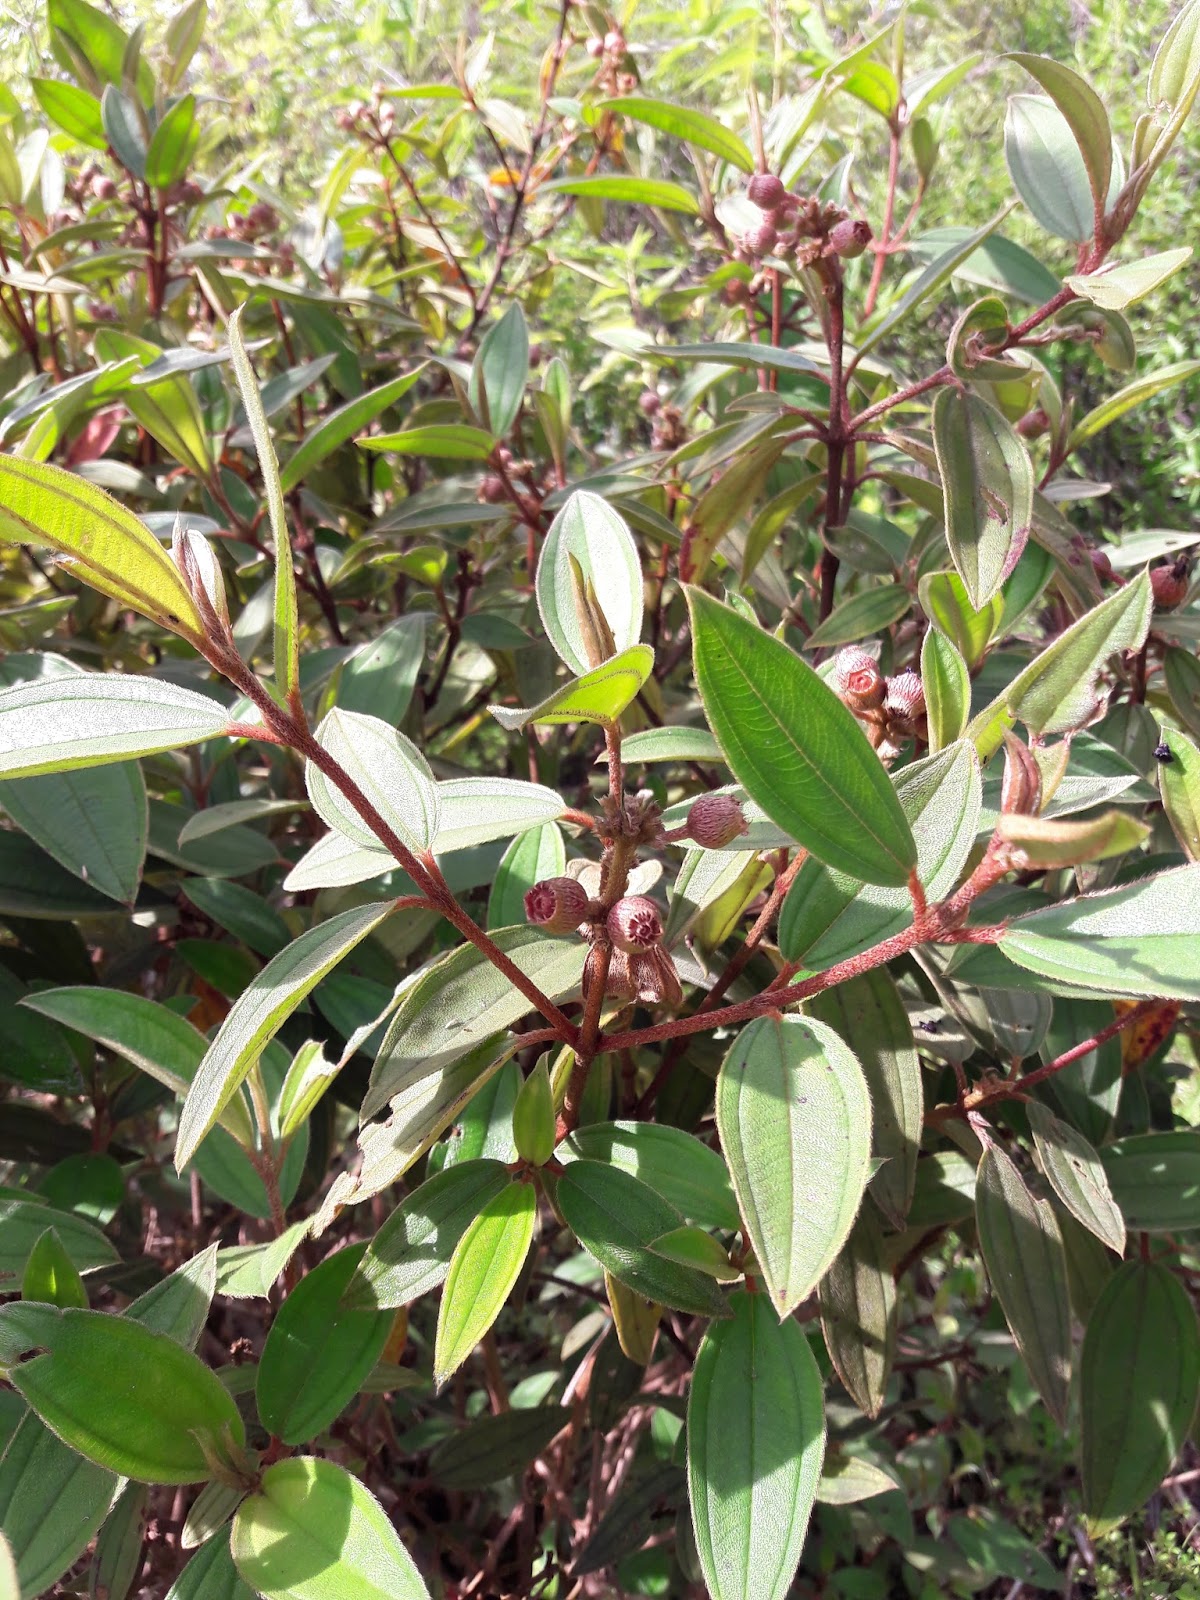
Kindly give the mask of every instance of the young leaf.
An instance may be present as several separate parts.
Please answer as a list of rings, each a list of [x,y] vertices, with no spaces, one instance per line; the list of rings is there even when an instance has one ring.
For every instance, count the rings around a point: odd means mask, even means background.
[[[579,722],[591,722],[606,726],[613,725],[634,699],[650,675],[654,661],[654,652],[648,645],[635,645],[605,660],[601,665],[566,684],[533,708],[509,708],[492,705],[487,709],[507,731],[517,731],[528,725],[558,725]]]
[[[275,688],[282,702],[288,703],[299,693],[299,624],[295,570],[278,465],[257,380],[242,338],[241,319],[245,309],[243,304],[229,317],[227,329],[232,361],[263,478],[275,556],[274,623]]]
[[[424,370],[423,365],[376,388],[349,400],[318,422],[307,434],[280,471],[280,488],[285,495],[298,486],[321,461],[402,398],[417,381]]]
[[[778,1314],[785,1318],[814,1289],[845,1242],[862,1199],[869,1171],[871,1116],[870,1097],[858,1061],[832,1027],[808,1018],[766,1016],[753,1019],[740,1033],[722,1063],[716,1089],[716,1121],[745,1226]]]
[[[1021,94],[1010,97],[1005,125],[1005,156],[1015,188],[1038,222],[1051,233],[1075,243],[1092,239],[1094,223],[1094,203],[1088,171],[1067,119],[1050,98]]]
[[[163,116],[153,134],[145,157],[145,181],[153,187],[167,189],[185,174],[198,137],[196,126],[196,97],[190,93],[180,97]]]
[[[645,1300],[701,1315],[724,1316],[724,1301],[707,1274],[669,1260],[653,1251],[653,1242],[682,1225],[681,1213],[637,1177],[597,1160],[581,1159],[570,1162],[556,1184],[556,1202],[564,1219],[584,1247],[613,1276]]]
[[[1168,1268],[1158,1263],[1131,1260],[1118,1269],[1108,1281],[1088,1320],[1080,1361],[1081,1458],[1084,1506],[1092,1536],[1098,1538],[1139,1507],[1159,1486],[1192,1425],[1200,1376],[1200,1331],[1189,1296]]]
[[[587,198],[642,204],[664,210],[695,216],[700,214],[699,204],[691,193],[678,184],[660,179],[613,174],[583,176],[557,180],[541,185],[541,193],[555,192]]]
[[[990,1279],[1030,1375],[1050,1413],[1065,1427],[1071,1362],[1070,1304],[1063,1241],[1050,1203],[1033,1198],[1012,1160],[998,1146],[988,1145],[980,1161],[976,1186],[976,1214],[981,1248]]]
[[[168,553],[141,520],[100,489],[55,465],[7,456],[0,458],[0,539],[57,549],[85,581],[171,630],[198,642],[205,629],[193,600]]]
[[[205,1481],[210,1475],[209,1459],[199,1441],[244,1443],[244,1426],[232,1397],[210,1369],[177,1343],[126,1318],[77,1309],[53,1313],[39,1307],[50,1320],[26,1337],[16,1330],[17,1341],[44,1351],[12,1368],[7,1376],[42,1420],[71,1447],[96,1464],[140,1482],[183,1484]],[[26,1308],[13,1305],[0,1310],[0,1324],[14,1312]]]
[[[801,1327],[790,1317],[778,1322],[764,1296],[741,1292],[731,1298],[732,1319],[713,1324],[706,1332],[694,1364],[687,1422],[688,1493],[700,1566],[712,1600],[782,1600],[789,1593],[799,1560],[825,1453],[825,1427],[821,1375]]]
[[[1084,1136],[1069,1124],[1054,1116],[1047,1107],[1031,1100],[1027,1108],[1039,1161],[1053,1189],[1069,1212],[1084,1226],[1119,1256],[1124,1254],[1126,1239],[1125,1222],[1112,1194],[1104,1168],[1096,1151]]]
[[[1158,775],[1163,807],[1183,851],[1192,862],[1200,861],[1200,748],[1182,732],[1168,727],[1162,730],[1162,738],[1172,759],[1159,765]]]
[[[86,1310],[89,1304],[87,1292],[79,1273],[52,1226],[47,1228],[38,1239],[26,1262],[21,1288],[22,1300],[43,1302],[63,1308],[71,1306]]]
[[[1023,866],[1050,869],[1123,856],[1144,843],[1149,834],[1149,828],[1122,811],[1110,809],[1085,820],[1077,820],[1006,814],[999,816],[996,832],[1014,848]]]
[[[1083,895],[1012,920],[1001,935],[997,947],[1017,965],[1070,988],[1134,997],[1200,999],[1200,866],[1188,864],[1099,894]]]
[[[439,459],[487,460],[498,442],[491,434],[465,424],[435,424],[357,440],[359,448]]]
[[[360,1243],[334,1253],[306,1274],[289,1294],[273,1320],[259,1362],[256,1386],[257,1411],[266,1429],[293,1446],[315,1438],[327,1428],[355,1396],[379,1358],[394,1320],[389,1310],[357,1309],[339,1303],[367,1248]]]
[[[427,1589],[380,1503],[360,1481],[331,1460],[295,1457],[275,1462],[264,1471],[257,1491],[242,1502],[234,1518],[230,1547],[238,1573],[263,1600],[361,1600],[430,1600]]]
[[[510,1181],[478,1214],[468,1226],[453,1251],[439,1309],[434,1356],[434,1380],[439,1389],[458,1368],[493,1325],[516,1282],[532,1244],[537,1212],[537,1194],[532,1182]]]
[[[1185,246],[1126,263],[1106,266],[1094,273],[1069,275],[1063,283],[1081,297],[1106,310],[1119,312],[1143,298],[1171,276],[1192,257],[1192,246]]]
[[[1138,378],[1114,394],[1110,395],[1079,421],[1074,427],[1067,441],[1066,449],[1069,453],[1117,420],[1129,410],[1175,385],[1192,379],[1200,370],[1200,360],[1185,360],[1160,367]]]
[[[933,440],[944,493],[946,537],[954,564],[964,583],[971,606],[978,612],[991,600],[1015,566],[1028,539],[1033,511],[1034,478],[1031,461],[1023,444],[1006,417],[974,393],[947,386],[939,390],[932,411]]]
[[[0,691],[0,776],[18,778],[114,762],[207,741],[231,730],[230,716],[218,701],[162,680],[130,674],[71,674],[14,684]]]
[[[341,766],[410,851],[421,854],[431,847],[439,825],[439,791],[424,756],[405,736],[375,717],[333,708],[317,728],[317,742]],[[346,797],[311,760],[305,765],[305,784],[314,808],[328,825],[347,838],[371,849],[386,848]]]
[[[996,595],[978,612],[970,605],[962,579],[955,572],[940,572],[925,575],[919,582],[918,594],[922,610],[962,655],[969,669],[977,667],[983,658],[992,639],[1001,623],[1004,607],[1002,596]]]
[[[751,173],[754,169],[753,156],[743,141],[714,118],[701,111],[668,102],[635,95],[617,96],[602,103],[603,109],[632,119],[715,154],[744,172]]]
[[[1111,179],[1113,138],[1108,116],[1101,98],[1087,82],[1069,67],[1050,58],[1015,51],[1007,57],[1025,68],[1049,95],[1070,128],[1087,171],[1095,206],[1102,216],[1106,206]]]
[[[695,672],[708,719],[733,772],[746,791],[785,832],[823,861],[870,883],[903,886],[916,862],[916,845],[892,785],[858,722],[817,674],[786,646],[732,609],[690,588]]]
[[[391,906],[387,903],[349,909],[308,930],[264,967],[234,1004],[195,1073],[181,1111],[176,1146],[176,1171],[182,1171],[280,1027],[319,982],[390,914]]]
[[[895,1331],[895,1284],[892,1269],[888,1266],[881,1229],[871,1208],[863,1207],[844,1246],[822,1280],[818,1290],[823,1334],[834,1368],[855,1404],[869,1417],[876,1417],[884,1404],[894,1355]]]
[[[665,1123],[621,1121],[589,1124],[579,1128],[557,1148],[558,1160],[565,1162],[583,1156],[637,1177],[683,1216],[702,1227],[733,1231],[740,1225],[739,1213],[726,1166],[720,1155],[693,1135]]]
[[[1009,715],[1023,722],[1036,735],[1071,732],[1090,721],[1102,703],[1097,686],[1098,675],[1111,655],[1122,650],[1137,650],[1146,638],[1154,605],[1147,571],[1142,573],[1059,635],[1010,683],[1005,701]]]
[[[472,366],[468,387],[468,397],[471,405],[490,433],[497,439],[506,438],[520,410],[528,375],[529,355],[528,329],[520,303],[514,300],[481,340]]]
[[[589,651],[576,594],[578,583],[590,586],[618,653],[626,651],[639,642],[643,617],[643,581],[637,548],[623,518],[596,494],[576,490],[555,517],[543,543],[534,584],[539,610],[549,641],[570,670],[577,675],[587,674],[600,664]]]
[[[921,675],[926,707],[930,752],[935,753],[954,743],[962,736],[970,715],[971,687],[967,664],[953,642],[936,628],[926,630],[921,653]]]

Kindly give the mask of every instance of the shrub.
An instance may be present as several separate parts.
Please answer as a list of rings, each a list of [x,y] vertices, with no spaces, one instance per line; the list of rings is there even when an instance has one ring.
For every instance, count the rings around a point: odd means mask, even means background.
[[[918,230],[955,138],[946,106],[980,59],[906,64],[903,14],[847,50],[813,36],[737,124],[648,92],[638,46],[609,15],[565,3],[529,94],[493,93],[485,38],[442,81],[378,87],[337,112],[346,142],[307,211],[219,160],[225,135],[187,77],[206,19],[194,0],[149,44],[82,0],[49,0],[49,40],[61,74],[31,84],[47,128],[12,102],[0,137],[6,397],[0,404],[0,536],[5,542],[0,721],[0,969],[3,1040],[0,1553],[17,1594],[87,1592],[288,1597],[707,1592],[719,1600],[1056,1589],[1079,1550],[1115,1585],[1112,1532],[1153,1498],[1183,1504],[1199,1370],[1200,1141],[1192,1019],[1200,993],[1200,691],[1191,533],[1096,531],[1093,443],[1141,402],[1195,380],[1200,360],[1138,366],[1133,307],[1187,265],[1189,246],[1137,253],[1138,212],[1200,90],[1200,0],[1189,0],[1157,46],[1128,156],[1115,147],[1105,102],[1073,68],[1027,52],[1007,59],[1004,152],[1017,197],[980,226]],[[1161,1536],[1162,1567],[1189,1581],[1182,1520]],[[1037,254],[1003,231],[1018,200],[1042,232]],[[1064,375],[1078,371],[1105,394],[1088,410]],[[860,149],[888,174],[859,186]]]

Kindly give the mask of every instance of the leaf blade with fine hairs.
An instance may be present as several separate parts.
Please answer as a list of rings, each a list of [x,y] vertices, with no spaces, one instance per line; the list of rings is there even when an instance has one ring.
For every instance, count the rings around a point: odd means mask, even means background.
[[[994,597],[1020,557],[1028,538],[1033,514],[1034,477],[1031,460],[1016,432],[1000,412],[973,393],[947,386],[940,389],[933,405],[932,426],[936,456],[944,493],[946,537],[955,566],[963,581],[972,608],[979,611]]]
[[[836,1372],[856,1405],[869,1417],[876,1417],[883,1406],[894,1355],[895,1331],[895,1282],[886,1258],[881,1230],[872,1209],[864,1207],[839,1255],[822,1280],[818,1290],[824,1339]]]
[[[1103,212],[1107,200],[1112,167],[1112,133],[1107,112],[1099,95],[1080,75],[1065,65],[1050,58],[1023,52],[1013,52],[1006,57],[1017,63],[1033,76],[1054,101],[1071,130],[1088,173],[1094,204]]]
[[[508,731],[518,731],[530,723],[538,725],[559,725],[583,721],[611,727],[632,702],[649,676],[654,664],[654,652],[650,646],[635,644],[563,686],[533,708],[515,708],[492,705],[488,707],[492,716]]]
[[[299,621],[295,569],[278,464],[257,381],[241,332],[244,304],[230,316],[227,329],[233,366],[262,474],[273,539],[275,563],[274,594],[274,660],[276,692],[284,703],[292,701],[299,692]]]
[[[277,955],[255,976],[229,1012],[190,1083],[180,1116],[175,1156],[176,1170],[181,1172],[279,1028],[322,978],[392,912],[390,902],[349,909],[308,930]]]
[[[754,169],[753,156],[743,141],[714,118],[701,111],[644,96],[623,95],[604,102],[604,109],[633,119],[718,155],[744,172],[751,173]]]
[[[1010,1157],[997,1147],[989,1144],[980,1162],[976,1186],[976,1214],[981,1248],[991,1282],[1034,1383],[1052,1415],[1065,1427],[1071,1364],[1070,1305],[1065,1256],[1056,1218],[1048,1202],[1035,1200]]]
[[[732,1319],[709,1326],[696,1358],[688,1407],[687,1438],[688,1491],[700,1565],[712,1600],[781,1600],[788,1594],[799,1560],[825,1453],[824,1405],[819,1371],[801,1327],[790,1317],[778,1322],[764,1296],[742,1292],[731,1297]]]
[[[434,1351],[434,1380],[439,1389],[458,1368],[492,1326],[516,1282],[532,1244],[537,1212],[537,1191],[531,1182],[510,1181],[477,1215],[461,1237],[452,1255],[439,1311]]]
[[[1027,1108],[1038,1155],[1048,1180],[1064,1206],[1085,1227],[1120,1256],[1124,1254],[1126,1239],[1125,1222],[1113,1197],[1101,1160],[1093,1147],[1077,1130],[1053,1115],[1047,1107],[1031,1100]]]
[[[885,771],[857,721],[816,673],[782,642],[700,590],[689,588],[696,676],[708,719],[736,778],[773,821],[822,860],[868,882],[903,887],[917,860],[911,829]]]
[[[643,581],[638,550],[622,516],[597,495],[586,491],[575,491],[554,518],[541,549],[535,579],[537,607],[550,642],[572,673],[582,675],[598,664],[589,654],[577,606],[575,587],[580,582],[591,585],[618,654],[639,643],[643,617]]]

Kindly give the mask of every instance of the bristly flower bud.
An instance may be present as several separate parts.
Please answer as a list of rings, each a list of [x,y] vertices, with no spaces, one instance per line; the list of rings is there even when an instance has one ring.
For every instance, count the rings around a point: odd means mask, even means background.
[[[609,911],[606,924],[609,938],[618,950],[631,954],[642,953],[657,945],[662,938],[663,926],[658,908],[652,900],[642,895],[631,895],[619,900]]]
[[[924,714],[926,709],[924,691],[920,674],[910,669],[888,680],[884,708],[889,717],[904,723],[911,723]]]
[[[1041,808],[1042,775],[1033,754],[1025,744],[1011,732],[1004,733],[1005,763],[1002,782],[1000,808],[1002,814],[1037,815]]]
[[[852,711],[859,713],[877,709],[882,705],[887,691],[886,683],[876,661],[869,653],[857,646],[850,646],[840,651],[834,661],[829,680],[833,689]]]
[[[760,257],[771,254],[779,239],[775,228],[769,220],[763,220],[749,229],[742,237],[742,243],[751,256]]]
[[[752,176],[747,186],[747,196],[754,205],[765,212],[774,212],[787,196],[787,190],[780,178],[774,174],[760,171]]]
[[[844,259],[852,259],[862,255],[868,247],[872,237],[870,226],[865,221],[845,218],[835,224],[828,236],[829,250]]]
[[[1150,580],[1156,610],[1171,611],[1183,603],[1188,591],[1188,561],[1185,556],[1172,564],[1158,567],[1151,571]]]
[[[586,891],[576,879],[564,875],[537,882],[524,896],[525,913],[529,922],[549,933],[568,933],[578,928],[585,918],[589,901]]]
[[[685,825],[688,836],[697,844],[706,849],[720,850],[748,831],[740,803],[730,795],[712,793],[698,797],[689,808]]]

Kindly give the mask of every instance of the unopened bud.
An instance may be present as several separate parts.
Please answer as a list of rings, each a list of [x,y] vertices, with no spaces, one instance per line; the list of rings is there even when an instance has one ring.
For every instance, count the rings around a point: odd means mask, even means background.
[[[888,680],[884,708],[889,717],[903,723],[912,723],[925,713],[925,699],[923,685],[919,673],[910,669]]]
[[[1090,553],[1090,557],[1094,573],[1099,582],[1106,583],[1112,580],[1114,573],[1111,561],[1106,551],[1101,548],[1093,548]]]
[[[486,504],[498,504],[504,500],[506,492],[504,482],[498,475],[488,474],[481,482],[479,492],[480,499]]]
[[[665,1004],[675,1009],[682,1004],[683,997],[681,984],[670,956],[658,945],[648,951],[629,956],[629,965],[635,997],[649,1005]]]
[[[114,180],[106,175],[100,175],[93,179],[91,186],[92,196],[97,199],[107,201],[115,198],[117,194],[117,186]]]
[[[543,1166],[553,1154],[555,1139],[555,1119],[553,1095],[547,1057],[543,1056],[521,1086],[514,1104],[512,1116],[513,1141],[519,1157],[533,1166]]]
[[[600,57],[604,51],[604,42],[601,37],[593,35],[588,38],[585,45],[585,49],[589,56],[596,58]]]
[[[766,172],[760,172],[753,175],[749,181],[746,192],[750,201],[761,210],[771,213],[783,202],[787,195],[786,187],[777,175]]]
[[[609,937],[618,950],[631,954],[641,953],[657,945],[662,938],[663,926],[658,907],[647,896],[631,895],[619,900],[609,911],[606,924]]]
[[[605,35],[603,42],[603,47],[605,51],[614,56],[624,54],[626,47],[625,37],[618,31],[612,30]]]
[[[648,417],[656,415],[661,407],[661,400],[658,394],[652,390],[646,390],[639,396],[638,405],[642,413]]]
[[[1188,592],[1187,562],[1185,557],[1171,565],[1158,567],[1151,571],[1150,578],[1155,607],[1164,611],[1173,610],[1183,602]]]
[[[1016,424],[1016,431],[1020,437],[1027,439],[1033,439],[1043,436],[1050,428],[1050,418],[1042,407],[1037,406],[1022,415]]]
[[[841,650],[834,661],[829,681],[837,694],[852,711],[859,713],[877,709],[882,705],[887,691],[885,680],[875,660],[868,652],[857,646],[851,646]]]
[[[1031,751],[1020,739],[1010,732],[1004,734],[1005,762],[1001,791],[1000,809],[1003,814],[1035,815],[1040,811],[1042,788],[1041,771]]]
[[[588,905],[588,895],[576,879],[565,876],[559,876],[536,883],[523,897],[527,920],[549,933],[566,933],[574,931],[584,919]]]
[[[747,231],[743,236],[743,244],[752,256],[759,257],[770,254],[778,242],[778,234],[770,220],[764,220]]]
[[[869,224],[865,220],[845,218],[831,228],[828,238],[828,244],[831,252],[845,259],[852,259],[862,255],[870,243],[872,236]]]
[[[748,831],[740,803],[730,795],[713,793],[700,796],[692,804],[687,814],[686,829],[689,836],[695,843],[707,849],[720,850]]]

